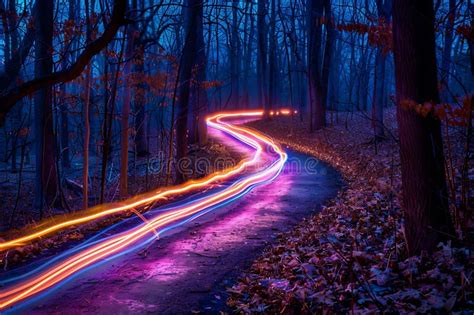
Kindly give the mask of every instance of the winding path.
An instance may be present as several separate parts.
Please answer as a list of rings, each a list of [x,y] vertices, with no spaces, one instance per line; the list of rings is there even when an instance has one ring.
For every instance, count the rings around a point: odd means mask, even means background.
[[[219,203],[182,217],[175,221],[147,230],[136,246],[127,247],[120,251],[121,256],[109,261],[101,259],[93,263],[94,268],[85,266],[80,273],[76,272],[48,288],[40,291],[8,310],[17,313],[63,313],[66,309],[68,314],[100,313],[104,314],[155,313],[165,314],[188,313],[194,309],[212,313],[225,308],[225,290],[276,235],[291,228],[305,217],[318,210],[322,203],[335,195],[341,184],[338,174],[327,166],[301,154],[290,152],[287,163],[278,168],[282,159],[286,159],[286,154],[278,153],[278,149],[270,141],[264,145],[258,161],[235,176],[204,191],[197,192],[163,209],[152,210],[146,215],[147,224],[132,218],[107,232],[113,236],[103,236],[104,241],[71,254],[61,261],[74,258],[83,252],[107,242],[119,242],[115,239],[149,224],[161,216],[167,216],[232,190],[239,183],[260,178],[227,199],[219,199]],[[232,140],[218,130],[211,134],[251,156],[249,148],[241,143],[246,143],[255,149],[251,142],[259,139],[254,137],[249,140],[234,134],[237,140]],[[160,239],[153,238],[154,233],[159,233]],[[0,302],[5,291],[0,291]],[[196,215],[193,221],[185,221]],[[22,280],[13,288],[21,286]],[[144,238],[150,242],[144,245]],[[36,279],[34,274],[29,278]],[[170,225],[176,228],[168,229]]]

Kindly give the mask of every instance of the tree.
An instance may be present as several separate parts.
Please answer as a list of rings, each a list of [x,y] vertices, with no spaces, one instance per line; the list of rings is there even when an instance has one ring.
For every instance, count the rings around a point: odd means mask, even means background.
[[[441,67],[441,71],[440,75],[442,87],[442,101],[448,102],[449,98],[449,92],[448,87],[450,79],[451,63],[451,57],[454,33],[454,26],[456,10],[456,0],[449,0],[449,5],[446,24],[445,26],[444,39],[445,37],[442,55]]]
[[[48,85],[37,91],[34,98],[35,114],[35,118],[34,122],[35,128],[36,158],[35,205],[42,218],[44,213],[43,209],[45,204],[48,208],[57,205],[58,197],[58,183],[55,154],[55,136],[53,132],[52,93],[52,86]],[[53,40],[54,0],[38,1],[38,10],[43,13],[35,20],[36,37],[35,44],[35,77],[41,77],[51,75],[53,68],[52,50]]]
[[[193,67],[193,76],[190,87],[190,110],[192,113],[189,135],[189,140],[191,144],[198,144],[202,146],[207,143],[207,127],[205,118],[208,111],[208,97],[206,89],[204,85],[206,80],[206,71],[207,61],[204,38],[203,29],[202,13],[197,17],[196,26],[196,35],[197,39],[196,46],[196,58]]]
[[[16,82],[16,78],[18,77],[21,67],[26,59],[34,43],[35,39],[35,27],[28,27],[22,41],[19,46],[18,53],[12,54],[10,59],[5,64],[4,71],[0,73],[0,90],[5,91],[12,85],[12,82]],[[38,7],[38,1],[36,1],[32,9],[32,17],[35,22],[39,18]],[[15,35],[15,39],[17,38]]]
[[[16,27],[17,20],[16,5],[16,0],[8,0],[8,10],[7,12],[3,4],[0,4],[0,10],[2,15],[2,19],[4,31],[5,53],[5,63],[9,64],[16,58],[18,50],[18,27]],[[12,118],[11,160],[12,172],[16,172],[17,170],[16,164],[17,160],[17,148],[19,136],[19,131],[22,124],[22,115],[21,106],[17,106],[14,111]],[[13,80],[6,83],[10,85],[12,81],[14,82],[21,78],[18,74],[16,78],[12,77]]]
[[[396,84],[397,117],[399,129],[402,178],[403,208],[405,217],[404,228],[409,254],[416,254],[424,250],[431,251],[437,246],[438,242],[448,239],[454,234],[453,227],[448,208],[448,199],[444,166],[443,146],[440,121],[430,114],[425,117],[421,116],[414,111],[403,107],[402,103],[406,101],[414,101],[420,104],[427,102],[437,103],[439,99],[437,84],[433,0],[394,0],[393,13],[393,28]]]
[[[240,75],[239,77],[240,69],[240,61],[241,49],[239,29],[239,21],[238,16],[239,4],[240,0],[232,0],[232,24],[231,39],[229,45],[229,52],[230,64],[231,72],[230,70],[231,82],[231,104],[236,108],[240,108],[240,101],[239,97],[240,89],[239,85]]]
[[[130,113],[131,91],[131,86],[129,86],[128,82],[124,82],[121,124],[121,139],[120,162],[120,195],[123,199],[128,196],[128,162],[129,138],[130,132],[129,119]],[[126,33],[127,41],[125,56],[126,61],[125,63],[123,72],[125,77],[129,76],[131,72],[134,53],[135,44],[137,33],[136,23],[130,23],[127,27]],[[131,9],[134,13],[136,9],[136,0],[133,0]]]
[[[144,79],[145,69],[145,44],[143,40],[136,40],[134,74],[135,72],[134,92],[134,104],[135,114],[134,125],[136,133],[135,142],[135,148],[137,155],[141,157],[149,155],[147,133],[147,117],[145,109],[146,99],[146,90],[147,86]],[[138,27],[141,29],[146,29],[146,23],[138,23]],[[142,11],[144,4],[144,0],[140,1],[140,8]],[[138,9],[137,0],[133,0],[135,9]]]
[[[469,39],[468,37],[468,42],[470,55],[471,73],[474,77],[474,41],[471,36]],[[472,0],[469,0],[468,4],[468,8],[470,15],[470,26],[471,30],[474,29],[474,5],[472,2]]]
[[[84,142],[83,165],[83,208],[88,209],[89,193],[89,187],[88,183],[89,177],[89,157],[90,133],[90,119],[89,115],[90,109],[91,76],[92,73],[91,69],[91,65],[87,65],[86,70],[84,84],[85,96],[84,94],[83,107],[84,131]],[[85,0],[86,28],[86,43],[89,43],[91,38],[90,14],[89,12],[90,8],[89,4],[89,0]]]
[[[329,80],[332,58],[333,60],[333,49],[335,38],[335,32],[334,28],[332,15],[331,0],[324,0],[323,3],[326,25],[325,23],[326,35],[326,39],[324,51],[324,56],[322,72],[321,76],[322,94],[322,107],[324,110],[324,118],[325,116],[325,110],[327,107],[328,98]]]
[[[188,0],[185,10],[185,40],[181,56],[179,74],[179,83],[177,97],[177,105],[178,111],[176,119],[176,145],[177,149],[176,156],[177,163],[176,176],[176,181],[181,184],[186,179],[181,166],[188,153],[188,120],[190,96],[193,77],[193,70],[195,68],[198,57],[199,35],[200,23],[202,28],[202,20],[203,4],[202,0]]]
[[[384,97],[385,80],[386,74],[385,74],[387,50],[379,45],[377,45],[375,66],[373,99],[372,112],[372,117],[374,128],[376,138],[384,138],[383,109],[385,104]],[[380,23],[390,23],[392,7],[392,0],[377,0],[376,3],[378,16]]]
[[[46,74],[40,77],[37,76],[33,79],[16,86],[10,87],[1,83],[2,90],[0,96],[0,125],[3,124],[5,116],[16,103],[24,97],[32,94],[39,90],[43,89],[58,83],[63,83],[71,81],[78,77],[90,62],[92,58],[106,47],[109,42],[113,40],[119,28],[129,22],[125,17],[127,0],[114,0],[114,6],[109,24],[105,26],[103,34],[98,38],[85,47],[74,63],[67,68],[57,72]],[[19,61],[15,59],[14,67],[9,64],[5,68],[11,67],[15,69],[11,71],[7,71],[6,77],[0,75],[0,83],[4,78],[8,79],[13,75],[14,80],[24,60]],[[21,56],[25,55],[25,59],[29,49],[25,43],[25,47],[21,49]],[[34,11],[43,12],[38,8],[42,4],[39,0],[35,5]],[[35,21],[41,20],[42,14],[37,14],[41,17],[33,19]],[[21,61],[20,66],[16,63]],[[24,39],[28,39],[29,44],[30,37]],[[28,32],[25,37],[29,34]]]
[[[251,12],[253,11],[253,7],[254,3],[250,1],[246,2],[245,9],[244,31],[243,46],[242,54],[243,64],[243,93],[242,102],[247,109],[249,107],[250,97],[249,98],[250,90],[250,77],[252,62],[252,52],[253,52],[255,36],[254,37],[255,27],[255,16]]]
[[[257,71],[258,93],[258,103],[260,108],[269,109],[268,95],[267,70],[267,34],[266,29],[267,29],[265,20],[267,13],[267,0],[258,0],[257,15]]]
[[[310,103],[310,108],[314,110],[311,120],[310,129],[320,129],[326,127],[326,103],[329,73],[329,68],[332,51],[333,39],[333,35],[331,23],[331,5],[329,0],[310,0],[308,8],[308,37],[308,76],[309,86],[308,90]],[[323,24],[326,23],[325,31],[326,35],[326,42],[324,56],[322,52]]]
[[[148,155],[147,126],[147,119],[145,110],[146,96],[146,85],[144,81],[145,48],[144,45],[137,45],[134,70],[135,74],[134,93],[134,104],[135,114],[134,125],[136,133],[135,142],[136,151],[137,155],[142,157]]]
[[[267,101],[268,105],[267,110],[272,110],[274,107],[276,99],[275,99],[277,79],[277,70],[276,49],[277,45],[276,26],[276,7],[275,0],[270,0],[270,12],[269,35],[269,40],[268,63],[269,72],[268,77],[268,97]]]
[[[60,111],[60,122],[61,126],[60,131],[61,164],[64,170],[70,168],[70,155],[69,132],[69,125],[68,108],[67,103],[64,96],[59,107]],[[70,59],[73,60],[75,53],[70,51],[66,51],[69,45],[75,48],[78,43],[78,41],[73,38],[71,43],[67,40],[64,41],[64,54],[62,62],[62,69],[66,69],[68,63]],[[68,17],[69,23],[70,23],[76,20],[76,15],[78,7],[75,0],[68,0],[69,4]],[[67,89],[66,84],[61,85],[61,91],[65,97]],[[72,29],[71,29],[66,31],[70,32],[66,37],[72,36]],[[73,28],[74,27],[72,24],[68,24]]]

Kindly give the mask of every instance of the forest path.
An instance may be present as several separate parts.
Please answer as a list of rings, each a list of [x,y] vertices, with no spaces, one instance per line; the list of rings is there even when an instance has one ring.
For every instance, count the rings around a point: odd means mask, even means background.
[[[150,245],[145,255],[135,251],[81,274],[44,297],[16,310],[15,313],[41,314],[98,314],[142,314],[147,313],[170,314],[188,314],[195,310],[200,310],[207,313],[216,313],[225,307],[226,294],[225,290],[251,263],[278,234],[289,230],[304,218],[315,213],[326,200],[335,196],[342,183],[339,174],[330,167],[307,156],[289,151],[289,157],[284,170],[277,179],[266,185],[258,187],[241,198],[177,229]]]

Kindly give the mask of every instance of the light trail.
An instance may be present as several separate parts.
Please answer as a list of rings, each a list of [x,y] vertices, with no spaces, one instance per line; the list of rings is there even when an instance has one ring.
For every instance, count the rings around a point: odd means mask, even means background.
[[[0,310],[25,300],[58,284],[78,273],[106,260],[127,252],[148,242],[155,237],[153,233],[159,233],[194,219],[208,212],[241,196],[249,191],[255,186],[272,180],[280,173],[287,159],[286,153],[268,137],[247,128],[235,126],[227,122],[222,122],[223,118],[258,117],[263,115],[262,110],[253,112],[218,114],[207,119],[207,123],[209,127],[223,131],[255,149],[255,154],[253,158],[242,163],[236,167],[220,174],[211,176],[208,180],[218,177],[227,178],[243,171],[245,167],[255,167],[249,175],[237,180],[231,185],[223,190],[174,208],[168,212],[159,214],[151,218],[137,226],[117,235],[95,242],[90,246],[62,260],[43,270],[33,273],[20,282],[10,286],[0,292]],[[260,169],[257,163],[263,160],[262,155],[264,147],[272,148],[278,159]],[[109,211],[124,211],[117,208],[107,210]]]
[[[269,112],[269,115],[272,116],[276,115],[279,116],[280,114],[284,116],[290,116],[294,114],[296,115],[299,112],[296,110],[291,110],[287,108],[283,108],[275,112],[273,110]]]
[[[92,208],[85,214],[77,218],[72,219],[67,217],[61,222],[52,224],[50,227],[48,223],[42,224],[48,226],[42,227],[38,230],[26,235],[0,243],[0,252],[12,248],[24,245],[31,241],[64,229],[68,227],[80,225],[101,218],[143,206],[161,199],[166,199],[167,197],[188,192],[195,189],[205,187],[215,182],[224,180],[242,172],[245,168],[250,166],[258,160],[261,154],[261,150],[254,140],[243,137],[231,130],[223,130],[218,123],[213,123],[213,121],[223,117],[221,113],[207,119],[209,125],[216,129],[221,130],[237,138],[243,142],[257,149],[255,154],[252,159],[245,159],[233,168],[214,173],[200,180],[189,181],[183,185],[166,189],[158,189],[152,192],[141,195],[122,202],[96,206]],[[262,111],[252,111],[239,114],[235,113],[230,113],[225,117],[252,117],[264,115]]]

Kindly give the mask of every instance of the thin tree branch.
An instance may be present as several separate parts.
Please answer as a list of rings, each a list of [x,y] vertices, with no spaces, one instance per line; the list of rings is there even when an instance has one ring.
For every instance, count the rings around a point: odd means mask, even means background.
[[[106,47],[108,43],[112,41],[120,27],[128,23],[128,21],[125,17],[127,6],[127,0],[114,0],[115,3],[110,22],[106,27],[101,37],[87,45],[74,63],[69,67],[61,71],[55,72],[49,75],[28,81],[7,91],[0,96],[0,125],[2,125],[6,115],[16,103],[24,97],[32,94],[44,87],[50,85],[72,81],[79,76],[90,62],[93,57]]]

